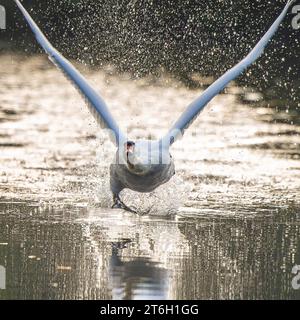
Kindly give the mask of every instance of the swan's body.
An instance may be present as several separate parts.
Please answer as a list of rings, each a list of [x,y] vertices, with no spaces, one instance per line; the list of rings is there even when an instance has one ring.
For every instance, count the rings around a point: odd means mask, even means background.
[[[164,146],[161,141],[147,140],[140,140],[136,142],[128,141],[119,147],[115,157],[115,161],[110,165],[110,187],[113,194],[114,207],[121,207],[131,211],[119,198],[119,194],[123,189],[128,188],[135,191],[142,192],[150,192],[154,190],[159,186],[169,181],[175,173],[175,168],[173,160],[169,150],[169,145]]]
[[[111,188],[114,193],[119,193],[122,189],[127,188],[141,192],[150,192],[152,191],[162,184],[170,180],[170,179],[175,173],[174,163],[168,149],[159,148],[159,141],[145,140],[141,140],[134,143],[134,150],[122,152],[117,152],[115,160],[113,164],[111,164]],[[124,161],[120,161],[120,157],[124,156]]]
[[[126,136],[117,125],[104,101],[100,96],[88,83],[69,61],[62,56],[50,43],[21,4],[19,0],[14,0],[23,14],[29,25],[35,35],[37,40],[49,56],[50,60],[67,76],[87,101],[89,109],[101,127],[109,130],[113,142],[116,144],[117,150],[115,161],[111,164],[110,171],[111,190],[113,194],[114,207],[121,207],[125,209],[130,210],[119,198],[119,194],[125,187],[140,192],[150,192],[159,186],[169,181],[175,173],[174,163],[169,150],[170,146],[179,138],[183,135],[184,131],[188,128],[207,104],[219,93],[226,87],[228,83],[236,78],[262,54],[265,47],[276,31],[294,0],[289,0],[281,13],[266,33],[249,54],[240,62],[228,71],[203,92],[201,96],[191,103],[164,137],[157,141],[144,140],[136,141],[129,141]]]

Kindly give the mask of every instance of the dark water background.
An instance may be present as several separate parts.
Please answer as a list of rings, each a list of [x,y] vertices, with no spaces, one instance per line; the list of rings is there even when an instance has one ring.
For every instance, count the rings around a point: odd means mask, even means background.
[[[74,1],[60,0],[39,1],[35,0],[25,0],[23,3],[54,44],[67,56],[92,65],[114,64],[121,71],[128,71],[136,77],[152,74],[156,76],[166,71],[174,75],[189,87],[200,87],[206,84],[199,75],[217,77],[244,57],[265,32],[279,14],[286,2],[282,0],[267,1],[263,0],[227,0],[223,1],[213,0],[168,0],[164,1],[150,0],[120,0],[112,1],[78,0]],[[282,26],[277,33],[264,56],[239,79],[240,84],[254,87],[261,92],[273,107],[291,107],[298,110],[300,45],[299,38],[300,30],[293,30],[292,25],[293,14],[291,9]],[[12,48],[34,52],[40,50],[26,24],[12,1],[1,0],[0,4],[4,5],[7,11],[7,30],[0,33],[2,39]],[[283,106],[277,96],[284,98],[286,102]]]

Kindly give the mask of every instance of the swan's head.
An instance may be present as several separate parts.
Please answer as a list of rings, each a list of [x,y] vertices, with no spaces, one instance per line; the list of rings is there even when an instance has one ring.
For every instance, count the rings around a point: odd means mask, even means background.
[[[159,141],[147,140],[141,140],[137,141],[128,141],[124,143],[123,153],[123,157],[126,165],[129,171],[135,174],[140,175],[144,175],[150,172],[154,172],[158,170],[164,165],[168,165],[171,160],[171,156],[169,152],[169,148],[162,145]]]

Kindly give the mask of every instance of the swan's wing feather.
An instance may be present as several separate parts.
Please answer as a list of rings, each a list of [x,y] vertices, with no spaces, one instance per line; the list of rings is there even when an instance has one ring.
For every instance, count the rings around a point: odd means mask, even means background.
[[[117,145],[119,141],[124,141],[125,137],[124,135],[120,130],[117,124],[111,114],[106,104],[99,94],[93,89],[87,81],[72,64],[57,51],[51,44],[33,20],[29,14],[20,2],[19,0],[15,0],[15,1],[25,18],[33,32],[38,42],[43,48],[49,56],[50,60],[61,70],[79,91],[86,101],[89,109],[92,114],[101,127],[111,130],[110,135],[112,139]]]
[[[175,123],[169,131],[167,135],[162,139],[166,143],[172,143],[176,141],[184,132],[191,124],[208,103],[219,93],[225,88],[228,83],[236,78],[263,53],[264,49],[278,28],[286,14],[290,6],[295,0],[289,0],[282,12],[262,38],[247,56],[240,62],[235,66],[229,70],[204,91],[200,97],[199,97],[190,104],[180,117]]]

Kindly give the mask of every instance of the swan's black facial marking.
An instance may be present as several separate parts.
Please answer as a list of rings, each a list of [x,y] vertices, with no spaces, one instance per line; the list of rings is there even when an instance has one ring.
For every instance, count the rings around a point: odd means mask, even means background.
[[[126,160],[128,165],[132,170],[134,167],[134,166],[129,160],[129,154],[134,152],[135,143],[132,141],[128,141],[124,144],[124,148],[126,153]]]
[[[134,150],[135,143],[132,141],[127,141],[125,144],[126,153],[127,152],[133,152]]]
[[[123,145],[123,159],[125,163],[127,171],[129,171],[132,175],[141,176],[154,176],[158,175],[158,172],[161,172],[165,169],[171,176],[172,172],[166,169],[171,165],[172,161],[171,156],[168,149],[162,148],[159,142],[160,141],[144,140],[134,142],[132,141],[126,141]]]

